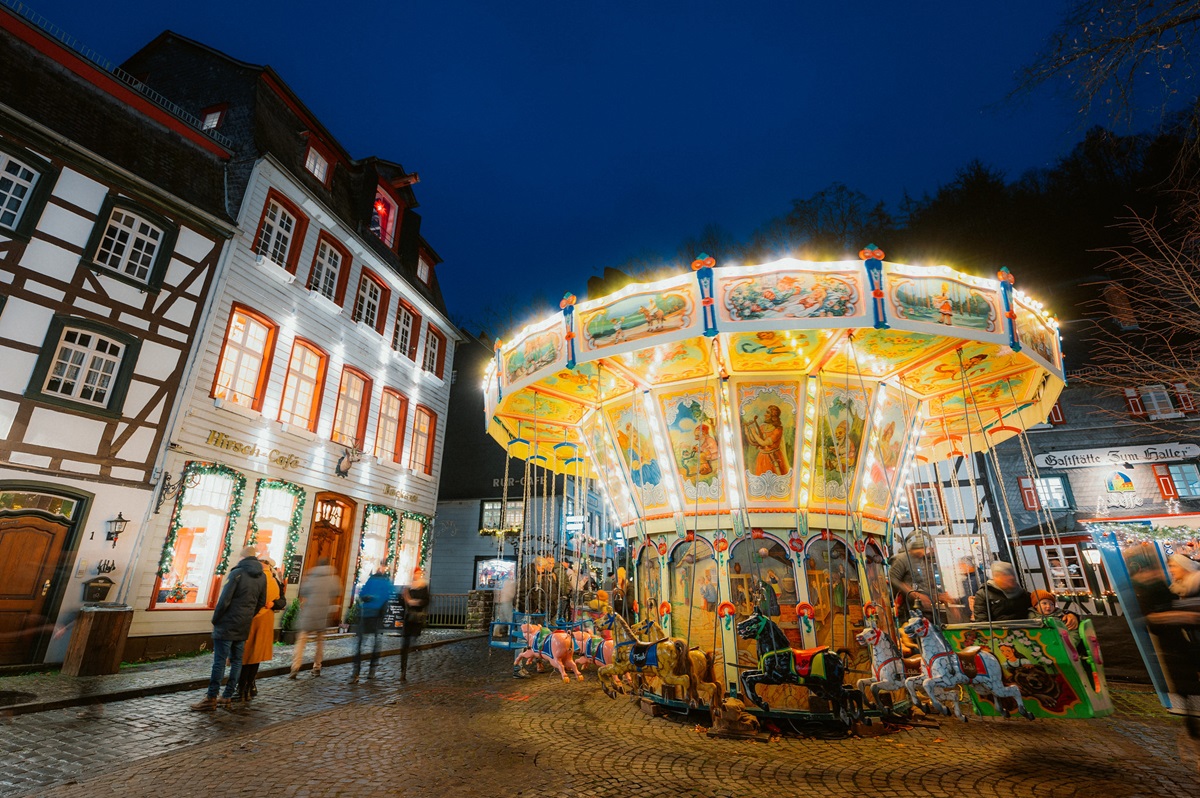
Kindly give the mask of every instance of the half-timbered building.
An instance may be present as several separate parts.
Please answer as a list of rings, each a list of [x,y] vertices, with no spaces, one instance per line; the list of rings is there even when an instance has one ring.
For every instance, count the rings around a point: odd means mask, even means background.
[[[167,32],[125,62],[124,68],[157,91],[175,98],[234,144],[229,193],[237,225],[185,389],[185,409],[172,429],[156,508],[144,530],[139,579],[128,600],[136,607],[128,650],[132,656],[151,656],[200,645],[210,632],[210,610],[235,553],[247,543],[284,569],[293,586],[321,558],[328,558],[342,579],[342,621],[356,585],[377,567],[386,567],[398,583],[408,582],[414,566],[428,561],[455,341],[437,282],[438,256],[420,234],[413,172],[382,158],[354,159],[271,68],[247,63]]]
[[[231,153],[218,134],[125,74],[101,64],[35,15],[0,6],[0,363],[0,609],[0,665],[62,660],[72,623],[91,581],[94,599],[117,599],[130,583],[137,541],[153,499],[157,463],[166,445],[165,432],[178,410],[176,400],[233,222],[226,210],[224,180]]]

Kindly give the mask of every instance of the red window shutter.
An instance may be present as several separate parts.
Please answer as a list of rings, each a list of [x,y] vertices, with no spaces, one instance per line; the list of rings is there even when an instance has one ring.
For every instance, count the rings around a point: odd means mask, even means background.
[[[1060,402],[1056,401],[1049,414],[1048,420],[1051,425],[1061,425],[1067,423]]]
[[[414,317],[410,336],[408,356],[410,360],[416,360],[418,349],[418,343],[420,339],[422,328],[422,317],[414,313]]]
[[[445,336],[439,335],[439,347],[436,366],[436,375],[439,379],[443,377],[446,351],[446,340]]]
[[[1177,403],[1177,409],[1185,413],[1196,413],[1197,411],[1193,397],[1186,383],[1176,383],[1173,385],[1176,395]]]
[[[1165,500],[1178,499],[1179,495],[1177,489],[1166,465],[1154,465],[1153,468],[1157,483],[1161,496]]]
[[[1127,388],[1125,394],[1128,412],[1135,417],[1143,417],[1147,415],[1140,397],[1135,389]]]
[[[1041,504],[1034,479],[1026,477],[1017,478],[1022,501],[1026,510],[1035,511],[1041,509]]]

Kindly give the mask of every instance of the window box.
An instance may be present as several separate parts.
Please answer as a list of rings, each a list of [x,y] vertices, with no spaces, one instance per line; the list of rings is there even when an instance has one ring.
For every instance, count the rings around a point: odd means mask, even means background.
[[[286,267],[276,262],[266,255],[261,253],[256,253],[255,258],[255,262],[262,271],[287,284],[291,284],[296,280],[295,275],[288,271]]]
[[[216,408],[250,419],[257,419],[262,417],[261,411],[251,407],[247,407],[218,397],[213,399],[213,403]]]
[[[310,297],[311,301],[323,310],[334,315],[339,315],[342,309],[341,305],[325,296],[315,289],[310,289]]]
[[[285,423],[280,424],[282,431],[289,434],[309,442],[317,440],[318,436],[316,432],[307,429],[302,426]]]

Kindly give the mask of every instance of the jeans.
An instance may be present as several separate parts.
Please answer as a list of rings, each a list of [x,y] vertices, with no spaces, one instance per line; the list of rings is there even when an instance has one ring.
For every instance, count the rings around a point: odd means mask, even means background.
[[[325,629],[311,631],[299,631],[294,648],[291,672],[295,673],[299,671],[303,663],[305,647],[309,636],[314,636],[316,641],[313,671],[319,673],[321,669],[323,660]]]
[[[232,698],[240,677],[245,641],[235,641],[213,638],[213,662],[207,694],[208,698],[216,699],[220,692],[221,682],[224,677],[226,661],[230,664],[229,678],[224,693],[224,698]]]
[[[370,636],[372,641],[369,672],[373,674],[377,667],[380,655],[380,641],[382,618],[381,614],[374,616],[362,616],[359,621],[357,635],[357,643],[353,666],[353,675],[357,677],[360,671],[365,637]]]

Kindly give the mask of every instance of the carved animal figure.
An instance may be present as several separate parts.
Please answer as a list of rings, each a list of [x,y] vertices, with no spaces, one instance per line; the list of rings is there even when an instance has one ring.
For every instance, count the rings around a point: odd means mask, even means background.
[[[861,679],[856,682],[856,688],[866,696],[869,690],[872,705],[880,707],[880,693],[906,687],[904,663],[899,650],[886,631],[878,626],[874,619],[869,618],[863,631],[854,638],[861,645],[869,648],[871,653],[871,677]]]
[[[980,646],[970,646],[956,653],[952,650],[939,629],[917,609],[913,613],[902,629],[905,634],[919,641],[924,673],[907,679],[905,684],[914,705],[919,704],[916,689],[919,685],[929,698],[933,708],[945,715],[952,714],[964,722],[968,719],[962,712],[956,687],[970,683],[980,695],[990,694],[996,711],[1006,717],[1011,716],[1008,708],[1002,705],[1002,699],[1010,698],[1015,701],[1018,713],[1030,720],[1034,716],[1024,705],[1019,688],[1003,684],[1000,661],[990,652]],[[951,704],[949,709],[938,698],[945,698]]]
[[[736,698],[727,697],[713,706],[712,713],[715,729],[737,733],[758,733],[760,726],[760,720],[746,711],[744,703]]]
[[[724,694],[721,681],[716,678],[714,665],[715,659],[713,653],[704,651],[697,646],[687,649],[687,668],[691,683],[688,702],[694,706],[707,705],[711,709],[719,704]],[[662,626],[654,618],[648,618],[635,625],[635,631],[647,639],[656,640],[667,639],[687,644],[682,639],[668,637]]]
[[[581,682],[584,678],[576,666],[574,658],[574,644],[570,635],[564,631],[547,629],[537,624],[522,624],[521,631],[529,647],[517,655],[514,661],[514,671],[518,670],[527,662],[545,661],[552,665],[560,674],[564,682],[569,682],[568,672],[574,673]]]
[[[589,664],[594,664],[597,668],[612,664],[613,660],[614,642],[581,629],[571,633],[575,643],[575,664],[581,670]]]
[[[807,687],[811,692],[829,703],[833,713],[844,724],[849,725],[862,717],[862,693],[843,684],[845,665],[838,655],[827,646],[810,649],[793,649],[782,629],[768,617],[763,615],[756,609],[753,614],[736,625],[736,633],[743,639],[755,639],[759,669],[743,671],[741,680],[746,696],[764,711],[770,711],[767,702],[755,691],[758,684],[793,684]]]
[[[610,614],[605,621],[606,628],[611,628],[614,641],[614,663],[599,668],[598,673],[603,690],[611,698],[615,698],[619,689],[617,680],[630,672],[639,677],[644,674],[657,676],[664,684],[679,687],[686,693],[690,688],[690,678],[687,672],[687,653],[683,641],[666,639],[653,642],[644,642],[637,639],[626,621],[616,614]]]

